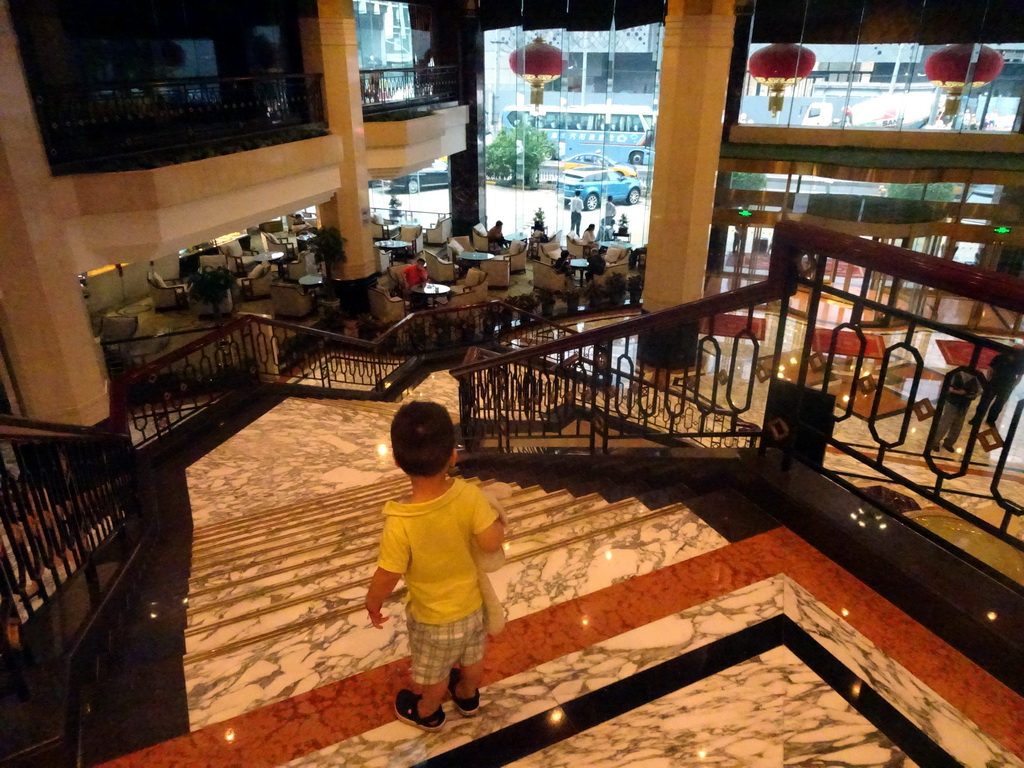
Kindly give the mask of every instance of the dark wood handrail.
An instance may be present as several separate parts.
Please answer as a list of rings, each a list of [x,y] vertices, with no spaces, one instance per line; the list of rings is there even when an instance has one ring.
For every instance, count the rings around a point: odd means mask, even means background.
[[[917,283],[1018,312],[1024,312],[1024,280],[991,270],[956,263],[925,254],[803,223],[788,220],[779,222],[774,226],[773,247],[783,244],[811,253],[823,254],[859,266],[872,269],[912,283]]]
[[[91,427],[43,421],[7,415],[0,415],[0,438],[15,438],[19,437],[36,438],[49,438],[99,440],[103,441],[114,440],[125,440],[125,435],[96,427]]]
[[[612,326],[595,329],[521,350],[504,354],[497,358],[464,364],[450,371],[451,375],[458,377],[488,368],[561,352],[569,351],[601,342],[684,324],[693,323],[705,317],[780,298],[782,291],[779,285],[767,281],[712,296],[622,322]]]
[[[417,311],[404,317],[375,339],[370,345],[379,345],[392,336],[400,332],[401,328],[416,321],[416,318],[430,317],[448,314],[457,314],[470,307],[483,307],[493,305],[502,306],[512,311],[520,313],[549,326],[563,331],[570,335],[579,333],[575,329],[563,326],[548,319],[519,308],[498,299],[492,299],[478,304],[450,307],[444,306]]]

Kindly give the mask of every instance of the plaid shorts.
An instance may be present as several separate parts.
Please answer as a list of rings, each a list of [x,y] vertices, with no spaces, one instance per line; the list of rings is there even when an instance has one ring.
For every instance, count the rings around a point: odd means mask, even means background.
[[[483,660],[486,636],[482,608],[458,620],[444,624],[427,624],[414,621],[407,607],[407,620],[412,661],[412,680],[421,685],[432,685],[448,678],[449,672],[457,663],[462,666],[470,666]]]

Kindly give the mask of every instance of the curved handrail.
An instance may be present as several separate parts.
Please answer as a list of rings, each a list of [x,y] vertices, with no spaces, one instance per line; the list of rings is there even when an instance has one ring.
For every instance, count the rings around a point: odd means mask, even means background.
[[[580,347],[677,325],[695,322],[706,316],[717,314],[780,298],[780,286],[766,281],[642,316],[609,326],[590,330],[572,336],[501,355],[497,358],[464,364],[450,371],[451,375],[457,377],[472,373],[499,364],[513,363],[523,360],[576,349]]]
[[[54,438],[105,441],[126,439],[123,434],[111,431],[98,427],[91,427],[43,421],[7,415],[0,415],[0,437]]]
[[[852,264],[882,272],[900,279],[955,293],[966,298],[981,301],[1016,312],[1024,312],[1024,281],[992,270],[960,264],[923,253],[873,241],[805,223],[786,220],[776,223],[773,235],[773,251],[780,244],[841,259]]]

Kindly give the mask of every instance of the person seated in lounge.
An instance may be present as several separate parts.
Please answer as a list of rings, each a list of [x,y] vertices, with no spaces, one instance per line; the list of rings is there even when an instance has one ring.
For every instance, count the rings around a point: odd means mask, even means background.
[[[508,247],[509,241],[503,235],[502,228],[503,222],[499,220],[487,233],[487,237],[489,242],[489,251],[496,254]]]
[[[595,275],[600,275],[604,273],[606,268],[606,263],[603,257],[595,250],[591,250],[587,256],[588,266],[585,273],[585,280],[588,282],[592,280]]]
[[[595,232],[595,224],[590,224],[583,233],[581,239],[583,243],[585,257],[589,257],[593,253],[597,252],[597,242]]]
[[[570,254],[568,250],[562,249],[561,254],[558,259],[555,260],[552,265],[556,271],[565,274],[571,274],[572,270],[570,262]]]
[[[406,287],[410,290],[418,286],[427,284],[429,280],[428,274],[426,268],[426,261],[422,258],[418,258],[415,263],[405,267],[402,271],[402,273]]]

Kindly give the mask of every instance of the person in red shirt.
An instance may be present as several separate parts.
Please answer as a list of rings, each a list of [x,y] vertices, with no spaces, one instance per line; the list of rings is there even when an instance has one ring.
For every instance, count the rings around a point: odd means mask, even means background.
[[[418,258],[415,263],[405,267],[402,271],[406,287],[411,289],[420,285],[424,285],[429,282],[429,278],[426,268],[426,261],[422,258]]]

